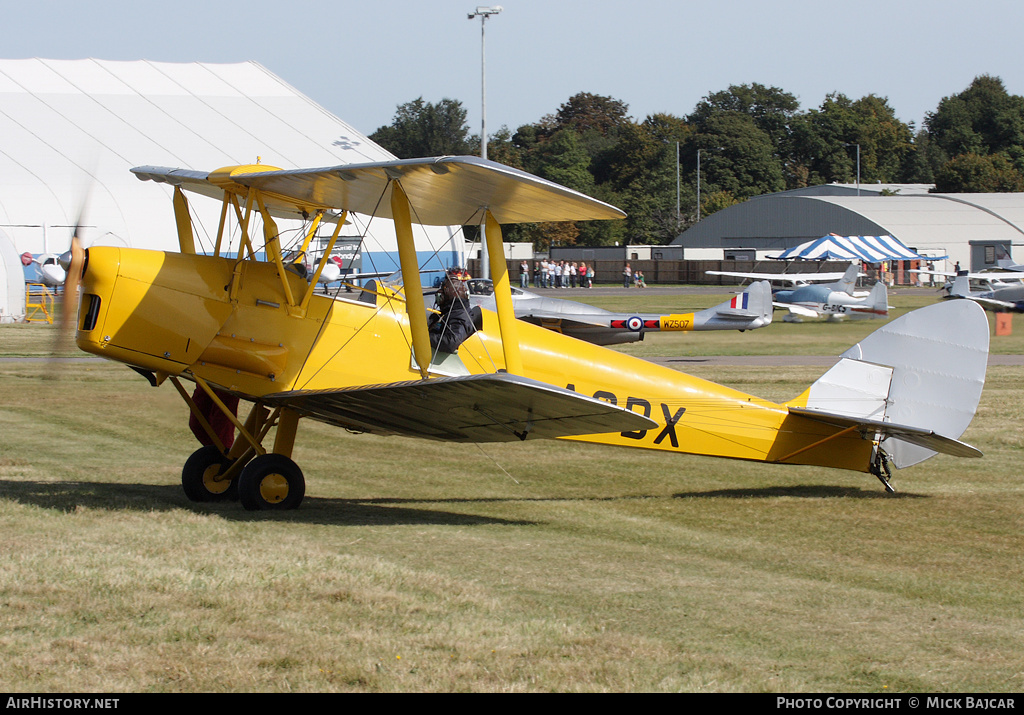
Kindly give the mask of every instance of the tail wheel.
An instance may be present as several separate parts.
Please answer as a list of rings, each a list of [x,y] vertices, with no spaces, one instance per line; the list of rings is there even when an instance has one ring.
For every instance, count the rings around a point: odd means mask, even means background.
[[[284,510],[297,508],[304,497],[305,487],[304,477],[300,469],[290,458],[277,454],[265,454],[255,458],[246,465],[238,479],[238,493],[241,504],[246,510]]]
[[[237,498],[237,480],[218,479],[232,463],[214,445],[207,445],[194,452],[185,463],[182,472],[182,485],[187,498],[194,502],[208,502],[232,500]]]

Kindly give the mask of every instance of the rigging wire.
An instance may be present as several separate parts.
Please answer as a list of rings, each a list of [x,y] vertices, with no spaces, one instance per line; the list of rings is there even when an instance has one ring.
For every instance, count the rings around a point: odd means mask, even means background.
[[[482,454],[486,457],[506,475],[511,481],[517,485],[521,484],[518,480],[513,477],[502,465],[490,455],[485,452],[479,443],[474,443],[480,452]]]

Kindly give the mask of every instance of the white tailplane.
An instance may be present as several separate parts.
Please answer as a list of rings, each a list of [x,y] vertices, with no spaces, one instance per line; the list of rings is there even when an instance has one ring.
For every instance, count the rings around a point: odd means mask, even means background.
[[[878,441],[877,475],[888,487],[886,462],[900,469],[919,463],[939,452],[965,456],[982,456],[977,449],[958,441],[974,416],[984,386],[989,344],[989,326],[983,309],[971,301],[948,301],[913,311],[884,326],[841,355],[841,360],[789,406],[792,412],[844,425],[867,434],[873,431]]]

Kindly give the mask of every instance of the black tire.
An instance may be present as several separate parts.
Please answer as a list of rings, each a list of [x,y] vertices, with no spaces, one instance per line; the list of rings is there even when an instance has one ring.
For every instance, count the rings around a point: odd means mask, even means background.
[[[247,510],[286,510],[298,508],[304,496],[305,482],[301,470],[290,458],[277,454],[266,454],[256,457],[245,466],[238,479],[238,493],[241,504]]]
[[[217,502],[237,499],[238,480],[218,481],[214,478],[224,472],[232,462],[213,445],[207,445],[194,452],[184,464],[182,472],[182,487],[188,499],[194,502]]]

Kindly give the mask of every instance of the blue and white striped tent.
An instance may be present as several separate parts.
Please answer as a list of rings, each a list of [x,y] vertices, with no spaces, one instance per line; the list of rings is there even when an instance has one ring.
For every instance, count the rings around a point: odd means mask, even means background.
[[[782,260],[857,260],[872,264],[895,260],[939,260],[947,256],[922,256],[909,249],[898,240],[889,235],[875,236],[840,236],[832,234],[788,249],[781,254],[770,258]]]

